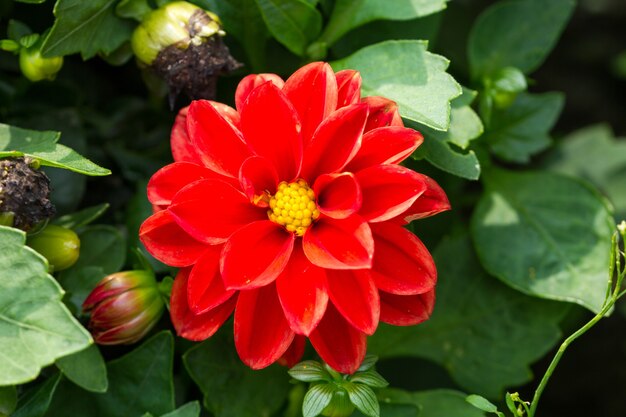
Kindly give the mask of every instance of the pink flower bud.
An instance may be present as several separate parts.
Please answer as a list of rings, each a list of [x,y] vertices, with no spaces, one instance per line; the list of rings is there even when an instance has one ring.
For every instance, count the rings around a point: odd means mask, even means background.
[[[164,302],[152,273],[148,271],[135,270],[115,273],[107,276],[101,280],[83,303],[83,312],[91,314],[89,328],[96,343],[105,345],[124,344],[131,344],[137,342],[156,324],[164,310]]]

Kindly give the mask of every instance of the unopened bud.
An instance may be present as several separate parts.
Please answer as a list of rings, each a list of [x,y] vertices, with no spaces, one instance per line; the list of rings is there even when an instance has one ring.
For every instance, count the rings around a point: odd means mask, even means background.
[[[52,217],[55,213],[55,209],[49,198],[50,190],[50,182],[45,173],[34,168],[31,160],[27,158],[8,158],[0,161],[0,214],[2,218],[2,224],[7,225],[27,231],[40,222]]]
[[[19,55],[19,62],[20,68],[24,76],[31,81],[35,82],[43,80],[54,80],[57,74],[63,66],[63,57],[57,57],[45,58],[42,56],[40,48],[42,42],[37,42],[36,44],[28,48],[21,48]]]
[[[227,73],[239,67],[239,63],[233,59],[221,38],[225,35],[219,17],[213,13],[185,1],[175,1],[149,13],[135,30],[131,39],[131,46],[138,60],[151,68],[168,83],[171,93],[175,95],[184,90],[190,97],[212,99],[215,94],[215,84],[217,76]]]
[[[135,343],[148,333],[153,326],[157,323],[164,310],[165,305],[152,271],[134,270],[112,274],[102,279],[83,303],[83,311],[91,314],[89,328],[97,344],[107,345]]]
[[[51,270],[56,271],[60,271],[69,268],[77,261],[80,251],[80,239],[73,230],[54,225],[47,225],[42,231],[28,238],[27,243],[30,247],[45,257],[48,261]]]

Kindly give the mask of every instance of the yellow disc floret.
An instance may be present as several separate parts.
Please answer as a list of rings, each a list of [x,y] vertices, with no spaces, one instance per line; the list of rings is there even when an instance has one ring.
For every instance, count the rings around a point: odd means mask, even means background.
[[[289,231],[294,233],[298,236],[302,236],[308,227],[318,218],[320,214],[315,201],[315,195],[313,191],[304,180],[300,179],[291,183],[281,182],[275,195],[270,198],[269,205],[268,216],[271,221],[283,226]]]

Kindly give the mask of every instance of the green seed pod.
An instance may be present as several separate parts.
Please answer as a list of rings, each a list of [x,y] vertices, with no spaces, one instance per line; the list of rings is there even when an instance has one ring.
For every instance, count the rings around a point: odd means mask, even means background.
[[[63,63],[63,57],[58,57],[44,58],[41,54],[40,47],[40,43],[38,43],[29,48],[21,48],[19,55],[19,60],[20,68],[24,76],[31,81],[35,82],[43,80],[53,80],[62,67]]]
[[[30,247],[42,255],[48,260],[51,270],[58,271],[66,269],[72,266],[77,261],[80,251],[80,240],[75,232],[69,229],[54,225],[47,225],[45,229],[35,235],[28,238],[27,243]]]

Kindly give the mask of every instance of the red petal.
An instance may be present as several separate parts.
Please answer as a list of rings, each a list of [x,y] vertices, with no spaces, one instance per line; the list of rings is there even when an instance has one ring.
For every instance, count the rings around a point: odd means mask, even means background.
[[[294,106],[302,123],[302,137],[305,145],[309,142],[314,133],[322,121],[337,108],[337,80],[331,68],[327,63],[319,62],[315,62],[304,66],[291,75],[283,87],[283,91]]]
[[[260,288],[241,292],[239,296],[235,313],[234,326],[235,343],[237,351],[242,361],[252,369],[262,369],[277,361],[286,351],[294,338],[294,333],[290,328],[281,308],[275,285],[271,284]]]
[[[374,334],[378,324],[380,309],[379,295],[369,270],[353,270],[347,271],[327,270],[328,293],[333,304],[348,322],[357,329],[369,335]]]
[[[423,181],[426,186],[426,190],[418,198],[409,208],[409,209],[400,216],[399,217],[404,225],[411,222],[411,221],[431,216],[451,209],[450,203],[443,189],[432,179],[422,174],[417,174],[421,176]]]
[[[280,226],[268,220],[263,220],[252,223],[240,229],[227,241],[222,252],[221,263],[221,272],[226,288],[242,290],[264,286],[274,281],[285,268],[293,250],[295,235],[288,232]]]
[[[217,178],[224,179],[226,178],[200,165],[186,162],[175,162],[162,168],[153,175],[148,183],[147,190],[148,199],[152,204],[162,206],[168,206],[176,193],[189,184],[200,179]]]
[[[185,231],[198,240],[211,244],[218,244],[227,240],[233,233],[251,222],[267,218],[265,211],[252,205],[247,197],[231,185],[222,181],[208,179],[210,180],[200,180],[187,186],[176,194],[169,209],[176,221]]]
[[[239,177],[241,187],[244,191],[252,203],[261,207],[268,207],[268,201],[262,198],[267,197],[267,194],[274,194],[278,183],[278,175],[272,164],[266,158],[254,156],[245,160],[240,170]]]
[[[305,348],[306,344],[306,339],[304,336],[296,334],[291,344],[287,350],[277,361],[280,365],[285,366],[290,368],[296,365],[301,359],[304,353]]]
[[[261,74],[251,74],[243,78],[238,85],[235,94],[235,99],[236,107],[240,112],[245,101],[251,92],[257,87],[267,82],[271,82],[280,89],[284,87],[284,82],[280,76],[270,73],[265,73]]]
[[[241,132],[227,119],[207,100],[196,100],[190,105],[187,122],[187,127],[192,143],[196,147],[204,165],[214,171],[224,175],[237,178],[241,164],[251,153],[243,141]]]
[[[356,329],[347,322],[331,303],[329,303],[325,314],[321,322],[311,334],[309,338],[313,346],[322,359],[337,372],[351,374],[357,371],[365,356],[367,346],[366,335]]]
[[[396,165],[377,165],[357,172],[356,177],[361,187],[363,202],[359,215],[370,222],[379,222],[388,220],[406,211],[427,188],[422,176],[407,168]]]
[[[321,218],[306,231],[303,237],[303,249],[308,259],[314,264],[323,268],[340,269],[358,269],[371,267],[374,250],[374,244],[370,228],[361,218],[356,215],[342,220],[327,218]]]
[[[254,89],[249,95],[243,106],[241,114],[242,122],[242,129],[246,142],[257,155],[265,157],[273,164],[279,176],[279,179],[288,181],[296,178],[300,170],[302,159],[302,141],[300,133],[300,124],[297,113],[285,95],[273,84],[268,82]]]
[[[335,73],[338,87],[338,93],[337,108],[360,102],[360,92],[362,80],[359,72],[354,70],[343,70]]]
[[[196,315],[189,308],[187,302],[187,290],[189,269],[181,269],[176,278],[173,285],[170,303],[170,313],[173,325],[178,335],[189,340],[198,341],[204,340],[212,336],[226,320],[235,308],[237,296],[233,296],[228,300],[217,307],[202,314]]]
[[[227,121],[238,130],[240,130],[240,116],[238,112],[233,108],[225,104],[215,101],[207,100],[218,113]]]
[[[373,129],[363,135],[361,147],[356,155],[347,166],[346,169],[353,172],[375,165],[384,164],[398,164],[411,155],[423,141],[423,136],[415,130],[398,126],[391,126]]]
[[[170,136],[171,149],[173,158],[176,162],[189,162],[197,164],[201,164],[201,160],[195,148],[191,143],[187,130],[187,120],[188,106],[181,109],[176,117]]]
[[[377,96],[364,97],[362,101],[363,102],[369,105],[369,116],[365,128],[365,132],[379,127],[390,126],[404,126],[398,110],[397,104],[393,101],[383,97]]]
[[[370,224],[375,243],[375,251],[372,271],[374,280],[378,288],[389,293],[401,295],[412,295],[424,293],[434,288],[437,280],[437,272],[434,261],[428,250],[414,234],[400,226],[389,222]]]
[[[300,245],[296,245],[290,260],[285,269],[276,281],[278,293],[283,310],[292,330],[299,334],[309,335],[323,317],[328,299],[326,288],[326,275],[324,270],[310,263],[302,251]]]
[[[154,214],[144,221],[139,230],[139,237],[149,253],[162,262],[170,266],[179,267],[188,266],[194,264],[207,248],[206,245],[194,239],[178,226],[169,211],[165,210]]]
[[[318,177],[313,187],[317,200],[318,210],[329,217],[337,219],[347,218],[355,213],[360,209],[362,201],[362,196],[359,184],[352,173],[344,173],[340,174],[328,174]]]
[[[236,292],[227,290],[224,286],[220,271],[220,258],[222,246],[209,246],[207,250],[202,257],[200,257],[190,272],[187,289],[187,298],[189,307],[194,314],[201,314],[218,306],[230,298]]]
[[[367,107],[362,104],[356,104],[338,109],[327,117],[315,132],[309,146],[305,149],[301,177],[308,181],[322,174],[338,172],[354,157],[361,145],[361,140],[367,114]]]
[[[398,326],[406,326],[415,325],[423,322],[431,316],[434,307],[435,299],[435,289],[422,294],[414,295],[395,295],[380,291],[380,301],[381,305],[380,318],[382,322]]]

